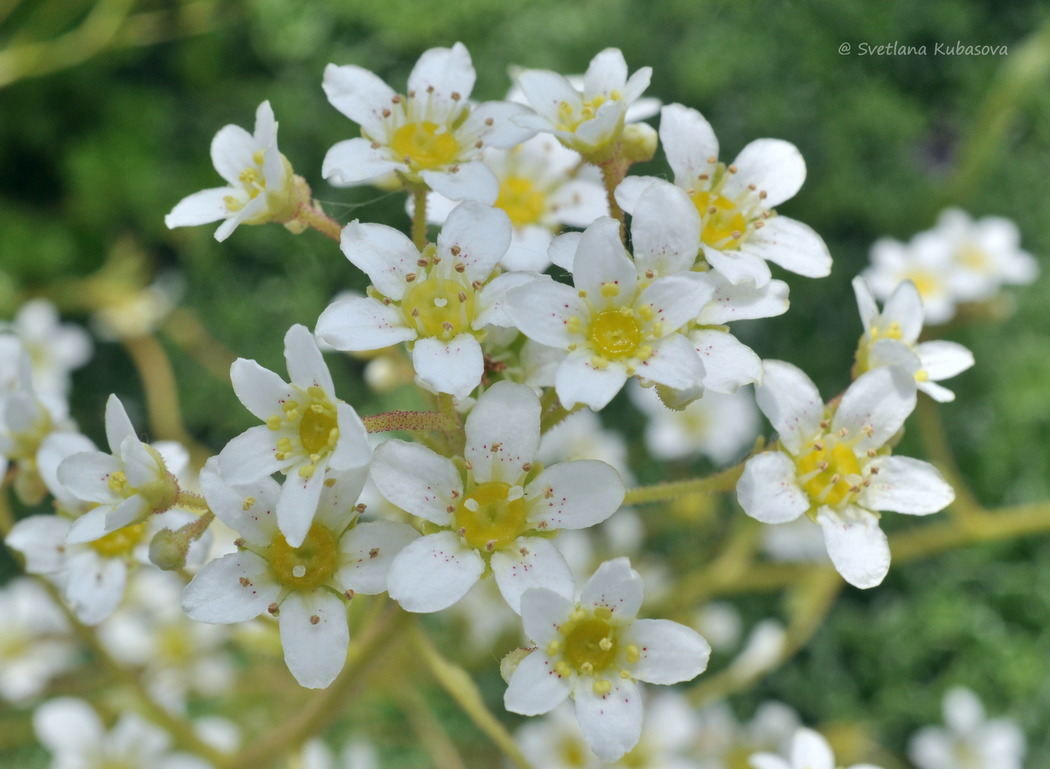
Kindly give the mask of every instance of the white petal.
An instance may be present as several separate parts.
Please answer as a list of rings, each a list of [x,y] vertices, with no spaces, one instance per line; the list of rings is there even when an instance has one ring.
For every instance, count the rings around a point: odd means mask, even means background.
[[[545,648],[550,642],[558,637],[560,625],[567,621],[572,610],[576,587],[572,586],[565,592],[560,591],[563,586],[559,585],[557,590],[540,588],[525,591],[521,596],[520,605],[523,628],[525,635],[532,643]]]
[[[747,462],[736,488],[739,503],[747,515],[764,523],[777,524],[793,521],[810,508],[809,496],[798,486],[795,463],[783,451],[767,451],[750,458]]]
[[[705,369],[692,343],[679,333],[665,338],[654,344],[652,355],[637,368],[636,376],[684,392],[696,391],[700,386],[705,375]]]
[[[630,567],[629,558],[620,557],[601,564],[581,590],[580,603],[583,607],[594,608],[604,605],[611,610],[614,618],[631,618],[636,617],[643,598],[643,585],[640,575]]]
[[[521,597],[526,590],[534,588],[544,588],[566,596],[574,591],[573,577],[568,565],[560,552],[551,541],[537,537],[520,537],[514,542],[512,547],[492,553],[491,566],[499,591],[513,611],[521,613]]]
[[[539,446],[540,434],[540,403],[532,388],[505,381],[496,383],[479,397],[465,424],[466,438],[465,458],[473,464],[475,476],[480,482],[499,481],[515,484],[524,473],[523,466],[534,461]]]
[[[651,269],[658,275],[670,275],[691,269],[695,263],[700,243],[700,218],[696,207],[683,190],[667,182],[657,181],[645,190],[637,200],[631,223],[632,244],[636,263],[639,270]]]
[[[454,532],[443,531],[425,536],[407,545],[395,558],[388,575],[388,590],[390,597],[398,601],[406,611],[426,613],[438,611],[454,604],[477,582],[485,569],[485,562],[477,552],[462,545]]]
[[[231,190],[227,187],[207,189],[193,194],[182,199],[165,217],[164,222],[169,229],[187,226],[195,226],[225,219],[229,214],[225,198],[230,195]]]
[[[318,589],[306,592],[291,592],[281,604],[279,620],[280,634],[286,664],[300,685],[309,688],[325,688],[335,679],[345,664],[349,638],[346,609],[342,599],[324,590]]]
[[[701,174],[711,170],[710,158],[718,158],[719,146],[715,133],[707,120],[697,110],[685,107],[679,103],[665,106],[661,111],[660,137],[668,162],[674,174],[675,182],[684,187],[694,186]]]
[[[614,194],[617,202],[626,213],[632,214],[643,192],[654,182],[662,182],[666,180],[651,176],[631,176],[626,177],[617,187]],[[607,209],[603,215],[608,215]]]
[[[550,119],[557,119],[559,108],[563,102],[569,105],[573,112],[578,112],[583,104],[579,91],[562,75],[546,70],[527,70],[518,74],[517,81],[529,104],[541,115]],[[515,121],[521,126],[524,122],[520,119]]]
[[[573,317],[586,318],[588,311],[583,301],[571,287],[546,278],[510,290],[506,295],[505,308],[508,315],[522,332],[531,339],[542,344],[562,349],[567,348],[574,338],[567,329],[568,320]]]
[[[711,653],[711,648],[707,641],[693,629],[679,623],[662,619],[639,619],[623,634],[622,643],[635,645],[641,651],[639,661],[630,665],[630,672],[634,678],[648,683],[668,685],[690,680],[705,670]]]
[[[974,365],[974,357],[971,351],[962,345],[949,341],[935,340],[916,345],[915,350],[920,359],[922,369],[925,370],[930,380],[939,381],[952,377]]]
[[[69,756],[88,755],[98,751],[105,738],[105,728],[100,718],[87,702],[70,697],[61,697],[49,700],[40,705],[33,714],[33,728],[37,738],[53,753],[67,758],[64,762],[67,766],[77,766],[69,763]]]
[[[287,466],[287,461],[276,459],[276,445],[273,431],[263,424],[248,430],[231,440],[219,453],[219,471],[223,478],[233,485],[251,483],[280,470]]]
[[[127,577],[128,567],[120,558],[98,558],[91,554],[86,554],[87,558],[71,560],[69,573],[65,585],[63,594],[82,623],[89,625],[98,624],[112,613],[123,599]]]
[[[691,277],[693,273],[658,278],[646,287],[638,298],[637,306],[649,305],[654,312],[654,319],[663,324],[665,335],[696,319],[702,308],[714,297],[714,288],[710,282]]]
[[[704,373],[703,383],[704,387],[715,392],[725,394],[734,393],[743,385],[760,382],[763,374],[762,362],[758,355],[729,332],[711,329],[700,329],[691,333],[690,340],[703,363]]]
[[[587,291],[589,300],[598,311],[611,306],[618,306],[634,292],[637,281],[637,270],[627,254],[620,239],[620,222],[609,217],[602,217],[589,226],[581,236],[573,266],[574,284],[577,289]],[[620,287],[621,295],[615,302],[601,294],[603,284],[614,284]]]
[[[824,403],[816,387],[806,374],[794,365],[782,361],[766,360],[763,364],[763,383],[756,388],[756,401],[779,435],[782,443],[792,454],[796,454],[821,431],[819,426],[824,414]]]
[[[706,259],[717,272],[734,285],[750,283],[760,288],[766,285],[771,279],[771,273],[763,255],[746,250],[746,243],[744,248],[734,251],[721,251],[712,247],[704,247],[704,254]],[[757,246],[756,251],[761,248]]]
[[[910,344],[914,343],[920,335],[924,321],[924,314],[921,297],[914,283],[910,280],[906,280],[897,287],[886,301],[882,314],[883,324],[898,323],[902,340]]]
[[[281,589],[272,576],[268,562],[252,552],[243,551],[226,555],[205,565],[184,589],[182,600],[182,608],[191,619],[202,622],[227,624],[247,621],[265,612],[270,604],[278,599]]]
[[[599,370],[592,365],[590,352],[586,350],[576,350],[568,355],[558,367],[555,385],[559,399],[565,408],[571,408],[578,403],[582,403],[594,410],[599,410],[605,407],[622,388],[627,379],[626,371],[622,365],[610,365]]]
[[[199,477],[200,488],[213,512],[221,521],[235,530],[250,544],[268,547],[277,531],[275,508],[280,489],[279,484],[268,475],[251,484],[241,485],[234,489],[219,475],[217,458],[209,458]],[[249,497],[253,502],[248,505]]]
[[[579,529],[590,527],[609,518],[621,505],[625,493],[623,483],[615,469],[604,462],[593,460],[576,460],[548,466],[528,486],[525,490],[530,509],[528,519],[531,526],[540,530]]]
[[[880,529],[878,519],[874,514],[855,506],[848,506],[838,512],[825,506],[818,511],[817,520],[823,530],[828,553],[836,569],[846,581],[858,588],[866,589],[879,585],[888,571],[890,563],[890,552],[885,534]]]
[[[870,476],[871,484],[865,488],[858,499],[859,505],[872,510],[883,510],[916,515],[925,515],[941,511],[955,499],[954,491],[935,467],[927,462],[903,456],[888,456],[874,459],[869,466],[878,469],[878,474]]]
[[[371,140],[358,137],[339,142],[332,146],[325,155],[322,165],[322,177],[334,186],[350,186],[366,183],[382,177],[399,168],[403,168],[403,164],[393,159],[388,148],[382,146],[376,147]]]
[[[436,392],[450,394],[459,401],[470,395],[480,382],[484,371],[484,356],[480,345],[475,337],[468,333],[462,333],[447,342],[434,338],[418,339],[413,346],[412,359],[417,379],[426,387]]]
[[[527,107],[509,102],[493,101],[481,103],[475,107],[459,130],[469,136],[477,136],[486,146],[504,149],[510,149],[528,140],[537,133],[535,129],[520,126],[515,122],[517,118],[532,114]]]
[[[387,591],[387,575],[394,557],[411,542],[419,538],[419,533],[413,528],[405,524],[388,521],[376,521],[359,524],[340,539],[340,565],[336,577],[342,587],[367,595],[378,594]]]
[[[212,141],[210,148],[211,159],[215,168],[226,181],[235,187],[241,187],[240,175],[247,169],[255,167],[254,152],[260,148],[252,135],[242,127],[234,125],[227,125],[220,129]]]
[[[330,398],[334,391],[334,384],[329,371],[312,333],[302,324],[294,324],[286,333],[284,340],[285,357],[290,377],[293,383],[305,390],[312,386],[320,387]]]
[[[362,224],[355,220],[344,227],[341,236],[340,247],[346,257],[356,266],[367,274],[378,291],[393,300],[401,300],[406,286],[405,275],[418,272],[419,251],[406,236],[394,228],[378,224]]]
[[[565,700],[571,691],[569,681],[560,677],[554,670],[550,659],[542,649],[538,649],[520,661],[511,678],[504,696],[504,706],[508,711],[524,715],[540,715],[551,711]]]
[[[633,680],[611,677],[612,689],[605,694],[596,694],[593,687],[581,682],[574,691],[576,717],[587,741],[594,753],[603,761],[615,762],[636,745],[641,736],[643,712],[642,700],[638,685]]]
[[[848,436],[860,436],[853,448],[855,452],[861,453],[869,449],[878,449],[897,432],[914,409],[916,401],[916,387],[914,377],[900,368],[891,366],[874,369],[858,377],[845,392],[832,420],[831,431],[836,432],[846,428]]]
[[[108,479],[111,474],[122,470],[122,463],[114,456],[99,451],[76,453],[66,458],[59,464],[56,472],[59,481],[72,494],[82,501],[103,503],[115,501],[114,492],[108,487]]]
[[[301,546],[314,520],[325,478],[324,468],[318,467],[309,477],[303,478],[293,467],[282,485],[276,508],[277,521],[281,532],[291,547],[296,548]]]
[[[371,471],[371,477],[379,491],[388,501],[409,513],[442,526],[449,526],[451,519],[447,508],[454,505],[454,495],[463,492],[462,481],[453,462],[418,444],[392,439],[382,444],[377,448]]]
[[[830,274],[832,261],[828,248],[820,236],[807,225],[784,216],[774,216],[765,220],[765,226],[751,235],[741,246],[741,253],[758,256],[802,276],[814,278],[825,277]]]
[[[586,96],[591,97],[601,94],[609,96],[613,90],[621,90],[626,83],[628,72],[627,64],[621,50],[609,47],[601,51],[592,58],[584,77],[584,92]]]
[[[352,469],[365,467],[372,461],[373,453],[368,437],[368,432],[356,411],[348,404],[339,400],[336,404],[339,438],[329,458],[329,466],[334,472],[341,473]]]
[[[4,540],[8,547],[21,553],[25,559],[25,569],[29,574],[54,574],[64,568],[66,559],[66,537],[70,529],[71,521],[53,514],[41,514],[27,517],[16,522]]]
[[[827,742],[818,732],[805,728],[800,728],[796,733],[792,742],[791,753],[793,766],[811,769],[834,769],[834,757]]]
[[[382,110],[389,109],[396,92],[373,73],[355,65],[337,66],[329,63],[324,72],[323,88],[328,99],[334,107],[362,127],[366,133],[374,138],[384,135],[385,119],[382,114]]]
[[[244,406],[257,418],[264,421],[273,414],[282,414],[281,407],[282,402],[293,399],[291,386],[275,373],[261,366],[256,361],[239,358],[231,365],[230,374],[234,390]]]
[[[699,323],[710,325],[719,325],[737,320],[775,317],[786,312],[789,305],[787,284],[779,280],[770,280],[759,288],[750,283],[734,285],[716,272],[712,271],[705,274],[714,285],[715,293],[711,300],[701,313]]]
[[[506,299],[508,292],[516,288],[530,284],[546,277],[528,272],[505,272],[488,282],[477,297],[475,305],[475,317],[472,323],[473,330],[479,330],[491,325],[502,327],[514,327],[515,323],[507,311]],[[501,264],[510,269],[505,258]],[[540,269],[546,267],[546,260],[543,265]]]
[[[122,404],[116,395],[111,394],[108,398],[105,413],[105,423],[107,439],[112,454],[118,454],[123,442],[128,436],[138,440],[137,434]]]
[[[345,351],[358,351],[377,350],[415,339],[417,335],[416,330],[406,325],[402,311],[398,307],[385,305],[377,299],[361,297],[351,297],[334,302],[325,309],[318,319],[316,329],[318,336],[335,349]]]
[[[866,281],[863,277],[858,275],[853,279],[852,284],[857,302],[862,325],[865,331],[870,330],[874,321],[879,317],[879,310],[874,297]]]
[[[463,263],[466,276],[470,281],[476,280],[487,281],[509,246],[511,237],[511,221],[503,210],[469,201],[460,204],[450,213],[437,239],[438,255],[443,259],[448,259],[453,263]]]
[[[457,164],[446,170],[423,170],[420,175],[429,187],[436,192],[453,200],[466,200],[491,205],[496,201],[499,191],[499,183],[492,171],[482,161],[471,161]]]
[[[763,202],[767,208],[771,208],[794,196],[803,184],[806,176],[806,166],[801,154],[793,144],[779,139],[758,139],[745,146],[733,162],[738,172],[730,176],[726,184],[726,192],[732,197],[745,192],[753,185],[760,191],[766,191],[766,196]]]
[[[463,44],[458,42],[451,48],[431,48],[422,54],[410,73],[408,81],[408,91],[416,93],[416,100],[426,99],[428,104],[441,111],[447,112],[468,99],[473,89],[476,76],[469,52]]]

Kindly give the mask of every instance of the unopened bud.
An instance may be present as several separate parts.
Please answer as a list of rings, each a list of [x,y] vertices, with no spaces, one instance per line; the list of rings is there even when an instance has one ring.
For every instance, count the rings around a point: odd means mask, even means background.
[[[631,123],[624,126],[622,137],[622,151],[624,159],[631,163],[648,162],[654,157],[658,144],[658,135],[656,129],[645,123]]]
[[[154,536],[149,545],[149,558],[152,563],[162,570],[171,571],[177,570],[185,566],[189,543],[188,537],[184,533],[167,529],[163,529]]]

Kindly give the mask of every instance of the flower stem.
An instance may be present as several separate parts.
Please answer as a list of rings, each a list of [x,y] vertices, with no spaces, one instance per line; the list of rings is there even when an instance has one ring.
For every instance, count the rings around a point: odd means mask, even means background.
[[[450,432],[458,429],[458,420],[444,411],[420,411],[394,410],[369,416],[361,417],[368,433],[396,431],[437,431]]]
[[[319,208],[312,205],[304,205],[298,210],[296,220],[320,232],[337,243],[341,242],[342,225]]]
[[[672,500],[683,495],[725,493],[733,490],[743,470],[744,462],[707,477],[674,482],[669,482],[635,488],[628,491],[623,504],[633,505]]]
[[[417,624],[412,628],[411,641],[432,674],[438,682],[482,732],[520,769],[533,769],[532,765],[520,750],[513,738],[486,706],[476,685],[467,672],[442,656]]]
[[[412,186],[411,190],[413,197],[412,240],[417,249],[422,251],[427,241],[427,194],[428,190],[426,186]]]

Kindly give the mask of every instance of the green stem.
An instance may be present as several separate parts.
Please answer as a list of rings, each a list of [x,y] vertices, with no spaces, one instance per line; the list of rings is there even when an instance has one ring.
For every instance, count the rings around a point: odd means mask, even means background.
[[[298,210],[296,220],[320,232],[337,243],[341,242],[342,225],[336,220],[329,216],[322,210],[312,205],[304,205]]]
[[[438,431],[449,432],[458,429],[458,418],[451,416],[446,411],[417,411],[395,410],[361,418],[369,433],[396,431]]]
[[[635,488],[628,491],[623,504],[634,505],[673,500],[678,497],[691,494],[712,494],[732,491],[743,471],[744,463],[739,464],[708,477],[674,482],[669,482]]]
[[[520,769],[533,769],[532,765],[520,750],[513,738],[486,706],[476,685],[467,672],[442,656],[417,624],[412,629],[411,640],[427,667],[438,682],[482,732]]]
[[[411,190],[413,197],[412,240],[417,249],[421,251],[425,247],[427,240],[427,186],[413,186]]]
[[[626,232],[625,215],[615,198],[615,190],[623,180],[627,171],[627,165],[620,159],[620,155],[618,151],[614,157],[597,165],[601,172],[603,185],[605,189],[610,213],[611,216],[619,221],[621,241],[626,245]]]
[[[397,645],[392,642],[396,633],[403,628],[409,616],[391,601],[378,620],[368,624],[366,634],[354,642],[349,650],[346,667],[328,688],[315,693],[302,705],[286,711],[287,717],[263,736],[245,747],[240,753],[215,764],[220,769],[261,769],[274,763],[292,747],[319,733],[341,715],[345,704],[364,683],[366,676],[376,668],[377,659]]]

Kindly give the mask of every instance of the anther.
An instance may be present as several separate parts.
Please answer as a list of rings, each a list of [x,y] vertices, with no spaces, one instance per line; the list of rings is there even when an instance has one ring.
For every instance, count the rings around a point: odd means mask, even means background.
[[[416,277],[417,277],[416,273],[409,273],[405,275],[405,280],[410,283],[414,281],[415,281]]]
[[[243,576],[239,578],[239,583],[240,583],[242,587],[249,587],[251,583],[250,582],[247,578]]]
[[[457,296],[459,302],[464,303],[466,302],[468,297],[467,296],[465,292],[460,291]]]
[[[463,262],[457,262],[454,267],[454,270],[459,273],[465,272],[466,266]]]
[[[451,254],[454,256],[458,256],[461,252],[461,247],[458,245],[453,245],[450,249]]]
[[[267,612],[273,616],[277,616],[279,612],[279,608],[278,603],[274,602],[267,605]]]
[[[369,559],[375,559],[380,553],[380,547],[374,547],[369,550]]]
[[[310,616],[309,620],[311,624],[311,625],[315,625],[319,624],[320,620],[319,616],[315,614]]]
[[[391,111],[387,108],[383,108],[382,113],[383,118],[387,118],[392,114]]]
[[[728,166],[727,171],[732,174],[733,174],[737,173],[738,169],[735,165],[736,164],[732,164]]]
[[[451,95],[452,100],[457,102],[462,98],[460,93],[458,92],[452,92]]]

